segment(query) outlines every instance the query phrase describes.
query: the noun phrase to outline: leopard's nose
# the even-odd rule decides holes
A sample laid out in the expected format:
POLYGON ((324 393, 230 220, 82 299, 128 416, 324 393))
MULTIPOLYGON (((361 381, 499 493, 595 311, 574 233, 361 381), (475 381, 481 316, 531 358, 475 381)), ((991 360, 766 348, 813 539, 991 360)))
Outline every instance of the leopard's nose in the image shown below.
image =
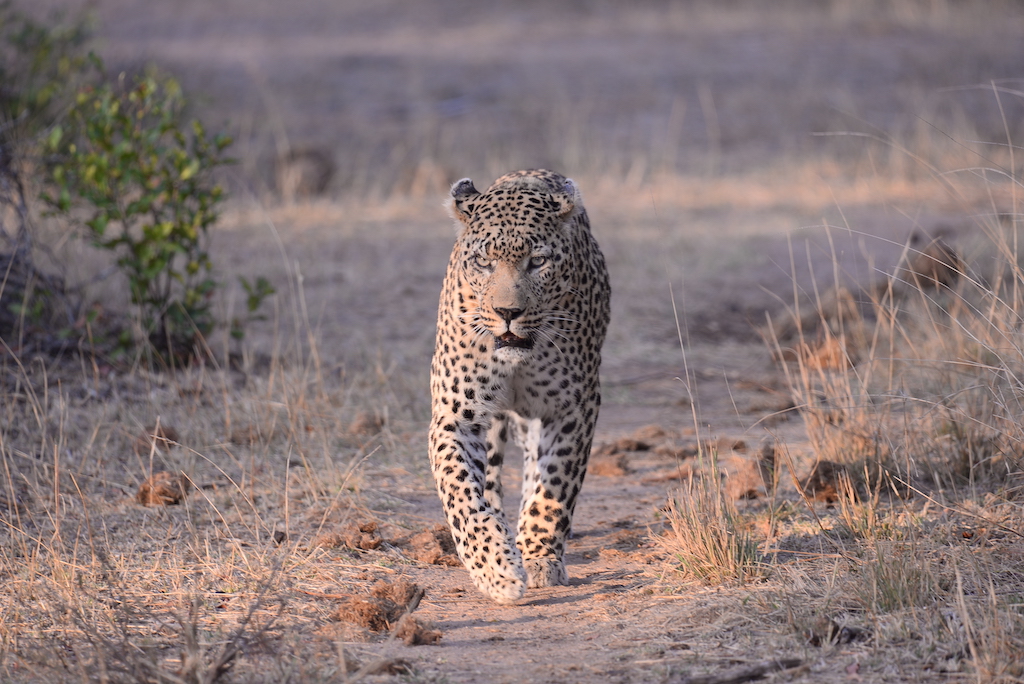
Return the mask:
POLYGON ((500 316, 508 323, 521 315, 524 310, 520 308, 505 308, 495 307, 494 310, 500 316))

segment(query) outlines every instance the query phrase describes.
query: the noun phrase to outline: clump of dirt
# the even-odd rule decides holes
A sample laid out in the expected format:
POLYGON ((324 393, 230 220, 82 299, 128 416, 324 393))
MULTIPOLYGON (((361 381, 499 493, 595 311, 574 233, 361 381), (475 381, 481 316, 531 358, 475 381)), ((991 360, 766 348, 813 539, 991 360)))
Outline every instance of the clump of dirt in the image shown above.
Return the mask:
POLYGON ((395 638, 400 639, 408 646, 425 645, 435 644, 441 639, 442 634, 439 630, 433 629, 431 625, 422 622, 410 614, 402 617, 394 633, 395 638))
POLYGON ((593 475, 607 477, 621 477, 633 472, 627 454, 650 451, 660 442, 664 442, 667 437, 666 431, 658 425, 649 425, 636 430, 632 435, 620 438, 614 441, 600 444, 593 449, 588 467, 588 473, 593 475))
POLYGON ((368 412, 359 412, 355 417, 348 429, 350 434, 356 436, 371 436, 375 435, 381 431, 385 424, 385 419, 377 414, 368 412))
POLYGON ((623 454, 628 454, 649 452, 675 460, 685 459, 695 457, 701 452, 723 454, 733 452, 746 452, 747 443, 741 439, 726 437, 713 440, 704 440, 699 443, 693 440, 683 441, 658 425, 649 425, 638 429, 628 436, 594 446, 591 458, 593 463, 611 462, 609 475, 624 474, 616 472, 614 464, 621 462, 611 458, 623 454))
POLYGON ((187 481, 183 474, 177 474, 167 471, 162 471, 155 474, 141 484, 135 499, 142 505, 178 505, 186 495, 187 489, 187 481))
POLYGON ((852 626, 841 626, 831 618, 823 617, 801 630, 801 634, 809 645, 816 646, 822 646, 844 644, 867 638, 871 634, 860 628, 852 626))
POLYGON ((377 633, 390 629, 391 624, 401 616, 405 610, 388 600, 374 597, 353 596, 342 601, 334 615, 337 620, 354 624, 377 633))
POLYGON ((695 445, 680 446, 675 446, 668 444, 663 444, 653 448, 653 453, 672 460, 683 460, 695 457, 699 454, 699 448, 695 445))
POLYGON ((648 425, 637 430, 629 436, 596 446, 588 472, 601 476, 622 476, 632 472, 630 456, 639 452, 646 452, 672 461, 672 465, 645 476, 641 482, 646 485, 677 480, 682 481, 706 469, 708 461, 697 462, 693 460, 703 453, 706 458, 715 457, 728 495, 735 499, 750 499, 757 498, 767 493, 773 481, 774 448, 756 455, 748 455, 749 445, 743 438, 729 437, 698 440, 671 433, 658 425, 648 425))
POLYGON ((655 444, 666 441, 668 436, 665 430, 657 425, 648 425, 637 430, 631 435, 620 438, 612 442, 600 444, 594 450, 594 455, 601 456, 608 456, 622 453, 650 451, 655 444))
POLYGON ((153 451, 166 453, 179 444, 180 440, 179 433, 173 426, 159 424, 147 428, 135 439, 133 447, 134 451, 137 455, 146 455, 153 451))
POLYGON ((388 600, 400 606, 404 609, 415 601, 419 602, 416 595, 421 594, 422 590, 417 584, 403 580, 399 580, 392 583, 381 581, 376 583, 371 590, 371 594, 375 597, 381 599, 388 600))
POLYGON ((669 433, 662 426, 655 424, 651 424, 646 426, 641 427, 634 431, 632 438, 641 441, 653 442, 664 441, 670 437, 669 433))
POLYGON ((645 545, 648 539, 647 531, 634 529, 621 529, 611 534, 606 543, 609 547, 624 551, 634 551, 645 545))
MULTIPOLYGON (((959 253, 941 238, 937 237, 921 248, 897 274, 897 283, 910 283, 921 289, 952 287, 966 268, 965 264, 959 253)), ((919 243, 922 236, 916 233, 911 240, 911 245, 919 243)))
POLYGON ((630 474, 631 470, 626 454, 620 453, 611 455, 599 453, 592 455, 588 468, 588 474, 605 477, 621 477, 630 474))
POLYGON ((424 564, 457 567, 461 566, 461 562, 457 556, 454 541, 447 526, 439 524, 430 529, 416 534, 402 545, 405 555, 424 564))
POLYGON ((425 592, 417 585, 403 580, 391 583, 381 581, 374 585, 368 596, 352 596, 344 599, 334 614, 335 619, 356 625, 377 633, 394 629, 394 638, 403 640, 408 646, 437 643, 443 635, 430 625, 420 621, 412 616, 412 612, 417 608, 425 592))
POLYGON ((314 542, 314 546, 326 547, 330 548, 344 546, 356 550, 374 550, 380 547, 383 542, 378 523, 374 521, 364 521, 348 524, 337 533, 326 533, 318 536, 314 542))
POLYGON ((769 439, 761 447, 756 458, 734 452, 726 456, 720 464, 724 477, 724 489, 727 496, 734 500, 746 499, 751 500, 770 495, 775 483, 774 471, 776 462, 776 443, 769 439))

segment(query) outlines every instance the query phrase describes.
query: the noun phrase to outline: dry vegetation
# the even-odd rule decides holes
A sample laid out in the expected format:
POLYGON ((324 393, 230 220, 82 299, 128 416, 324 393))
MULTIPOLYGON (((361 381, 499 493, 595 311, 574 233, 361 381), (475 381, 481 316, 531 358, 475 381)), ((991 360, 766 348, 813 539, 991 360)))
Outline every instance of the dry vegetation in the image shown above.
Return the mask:
MULTIPOLYGON (((110 60, 132 70, 150 58, 177 72, 205 116, 239 122, 235 197, 214 251, 225 273, 265 272, 278 286, 271 320, 254 324, 241 349, 218 331, 208 361, 171 374, 111 361, 86 346, 61 355, 27 357, 5 339, 0 361, 0 679, 19 682, 412 681, 751 681, 1024 681, 1024 324, 1022 94, 1019 8, 995 2, 971 9, 949 2, 783 4, 771 18, 747 3, 614 6, 523 4, 517 12, 484 8, 476 16, 460 2, 382 2, 373 9, 302 4, 282 24, 279 3, 142 7, 125 0, 100 6, 100 39, 110 60), (530 594, 521 606, 496 608, 477 596, 451 555, 423 452, 433 312, 451 236, 438 197, 456 177, 492 178, 510 168, 544 164, 579 180, 612 271, 616 297, 607 355, 599 458, 580 503, 578 536, 568 550, 572 586, 530 594)), ((81 244, 57 238, 52 251, 71 280, 99 263, 81 244)), ((125 298, 109 281, 91 291, 111 308, 125 298)))

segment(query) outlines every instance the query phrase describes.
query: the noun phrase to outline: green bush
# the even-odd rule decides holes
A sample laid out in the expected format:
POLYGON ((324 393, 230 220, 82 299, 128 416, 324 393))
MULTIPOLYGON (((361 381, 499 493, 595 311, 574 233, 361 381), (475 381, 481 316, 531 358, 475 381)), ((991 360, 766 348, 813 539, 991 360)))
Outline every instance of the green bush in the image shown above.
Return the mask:
MULTIPOLYGON (((198 351, 200 339, 216 325, 211 301, 217 287, 207 247, 209 228, 215 223, 224 194, 213 178, 215 168, 226 163, 225 150, 231 141, 224 135, 209 136, 199 122, 184 120, 182 91, 173 79, 151 75, 135 79, 106 79, 101 59, 87 52, 88 25, 83 15, 68 22, 56 14, 41 23, 0 0, 0 208, 13 210, 0 214, 0 264, 8 275, 0 292, 5 302, 0 313, 0 339, 23 341, 34 349, 60 349, 81 330, 82 312, 87 304, 74 286, 66 289, 60 275, 38 269, 33 256, 46 250, 37 240, 32 202, 38 196, 94 245, 113 254, 128 291, 138 325, 135 333, 124 325, 125 317, 117 311, 102 329, 91 329, 87 335, 106 352, 112 342, 124 350, 155 352, 163 361, 184 360, 198 351), (13 218, 12 225, 4 225, 4 216, 13 218)), ((240 279, 248 297, 245 316, 224 322, 233 338, 240 338, 273 288, 263 277, 240 279)))
POLYGON ((232 140, 224 135, 209 136, 198 120, 186 126, 182 116, 183 97, 174 79, 144 76, 125 86, 123 76, 114 87, 102 84, 81 89, 61 123, 51 128, 45 141, 47 173, 51 188, 41 196, 56 212, 82 221, 93 244, 116 255, 119 269, 127 279, 131 301, 137 308, 144 339, 157 353, 181 360, 195 353, 197 340, 215 326, 210 302, 216 286, 207 249, 208 230, 218 217, 217 207, 225 195, 213 178, 213 169, 227 162, 225 151, 232 140))
POLYGON ((0 274, 0 338, 13 349, 57 352, 68 344, 80 307, 78 294, 66 288, 60 275, 38 267, 35 261, 41 246, 36 244, 30 200, 33 196, 32 171, 37 167, 42 135, 60 116, 79 84, 85 79, 96 76, 84 47, 88 32, 86 23, 82 17, 65 22, 60 15, 53 16, 48 24, 42 24, 16 10, 10 2, 0 2, 0 274))
POLYGON ((52 124, 69 92, 73 92, 83 79, 93 76, 96 62, 90 59, 84 48, 89 32, 84 18, 64 23, 59 16, 52 20, 52 26, 41 24, 13 9, 11 2, 0 2, 0 144, 12 158, 27 151, 10 149, 14 146, 31 147, 39 131, 52 124))

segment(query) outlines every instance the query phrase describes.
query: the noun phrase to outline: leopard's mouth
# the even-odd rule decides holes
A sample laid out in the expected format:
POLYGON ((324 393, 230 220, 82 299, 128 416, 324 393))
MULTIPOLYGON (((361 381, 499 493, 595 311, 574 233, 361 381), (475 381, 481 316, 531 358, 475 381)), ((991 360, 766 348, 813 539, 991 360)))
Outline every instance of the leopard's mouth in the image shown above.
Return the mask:
POLYGON ((505 333, 495 338, 495 350, 509 347, 523 349, 532 349, 534 345, 533 339, 529 337, 520 337, 514 334, 510 331, 506 331, 505 333))

